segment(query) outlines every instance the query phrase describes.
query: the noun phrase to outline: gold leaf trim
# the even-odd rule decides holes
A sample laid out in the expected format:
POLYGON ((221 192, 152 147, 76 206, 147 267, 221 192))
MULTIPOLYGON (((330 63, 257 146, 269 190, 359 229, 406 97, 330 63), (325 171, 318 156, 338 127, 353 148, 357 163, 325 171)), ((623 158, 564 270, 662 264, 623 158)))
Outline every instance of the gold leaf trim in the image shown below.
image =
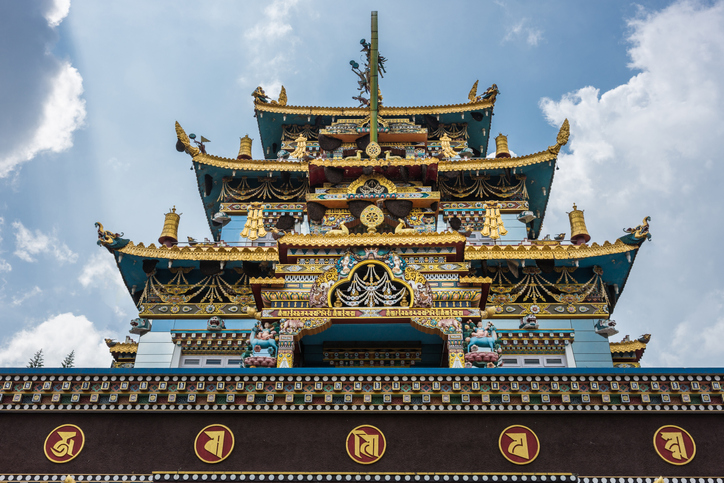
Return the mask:
MULTIPOLYGON (((359 107, 331 107, 309 106, 283 106, 259 102, 255 102, 255 110, 262 112, 303 115, 318 115, 363 117, 369 114, 369 108, 359 107)), ((491 108, 494 106, 494 102, 487 100, 479 101, 481 102, 447 105, 408 107, 401 107, 381 106, 377 115, 384 116, 405 116, 425 114, 440 114, 466 112, 491 108)))
POLYGON ((170 248, 163 246, 156 247, 153 243, 147 247, 142 243, 136 245, 131 241, 122 249, 118 250, 120 253, 142 257, 167 259, 172 260, 201 260, 224 261, 278 261, 278 250, 274 247, 184 247, 174 246, 170 248))
POLYGON ((441 161, 438 165, 438 171, 444 172, 451 171, 485 170, 510 168, 527 166, 555 160, 558 155, 545 151, 518 157, 504 158, 477 158, 461 161, 449 161, 451 160, 441 161))
POLYGON ((492 284, 493 282, 492 277, 477 277, 467 276, 459 278, 459 282, 465 284, 492 284))
POLYGON ((606 242, 602 245, 595 243, 591 245, 560 245, 556 246, 524 245, 497 245, 467 246, 465 250, 465 260, 513 259, 575 259, 595 257, 605 255, 630 252, 639 249, 637 245, 628 245, 618 240, 614 243, 606 242))
POLYGON ((281 245, 305 247, 336 247, 359 246, 386 246, 409 245, 433 245, 461 243, 466 241, 466 237, 456 232, 448 232, 446 233, 434 233, 415 235, 401 235, 389 233, 372 233, 352 234, 339 236, 290 234, 283 237, 277 242, 281 245))
POLYGON ((643 343, 637 340, 631 340, 633 341, 621 342, 615 342, 609 343, 611 353, 619 353, 634 352, 641 349, 646 349, 647 345, 646 343, 643 343))

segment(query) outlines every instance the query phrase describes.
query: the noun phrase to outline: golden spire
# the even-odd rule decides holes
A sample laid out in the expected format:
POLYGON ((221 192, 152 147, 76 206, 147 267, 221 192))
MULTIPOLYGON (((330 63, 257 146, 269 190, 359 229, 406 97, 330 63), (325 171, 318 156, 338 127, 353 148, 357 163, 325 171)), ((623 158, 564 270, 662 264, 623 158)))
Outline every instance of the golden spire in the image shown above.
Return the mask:
POLYGON ((584 213, 582 210, 578 210, 576 204, 574 203, 572 212, 568 213, 571 227, 571 242, 575 245, 580 245, 588 242, 591 238, 587 230, 584 218, 584 213))
POLYGON ((161 235, 158 240, 160 243, 170 248, 178 243, 178 229, 180 218, 180 214, 177 214, 175 206, 165 214, 165 219, 161 235))
POLYGON ((240 139, 240 146, 238 155, 236 159, 252 159, 252 139, 247 135, 240 139))
POLYGON ((507 137, 501 133, 495 138, 496 146, 496 158, 509 158, 511 157, 508 146, 507 137))

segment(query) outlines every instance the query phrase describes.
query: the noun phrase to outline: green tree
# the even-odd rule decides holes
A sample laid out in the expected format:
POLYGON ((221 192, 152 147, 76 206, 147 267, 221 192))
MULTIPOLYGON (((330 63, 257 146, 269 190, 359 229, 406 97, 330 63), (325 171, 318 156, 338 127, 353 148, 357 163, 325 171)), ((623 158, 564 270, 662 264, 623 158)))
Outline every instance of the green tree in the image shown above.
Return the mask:
POLYGON ((65 358, 61 364, 62 369, 63 368, 70 368, 74 367, 74 360, 75 356, 74 354, 74 350, 72 350, 65 358))
POLYGON ((41 349, 35 353, 33 357, 29 360, 29 362, 27 366, 29 368, 39 368, 44 366, 43 350, 41 349))

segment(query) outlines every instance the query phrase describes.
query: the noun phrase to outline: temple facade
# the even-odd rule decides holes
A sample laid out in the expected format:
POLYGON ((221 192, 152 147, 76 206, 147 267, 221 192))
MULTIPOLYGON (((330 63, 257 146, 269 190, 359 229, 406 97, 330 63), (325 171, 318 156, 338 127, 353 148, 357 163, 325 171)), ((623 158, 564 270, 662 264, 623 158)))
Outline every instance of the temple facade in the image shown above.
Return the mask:
POLYGON ((202 240, 179 235, 184 220, 174 207, 166 213, 158 243, 136 243, 96 222, 99 243, 115 261, 138 311, 125 341, 106 340, 114 360, 112 369, 16 369, 0 373, 0 415, 7 433, 24 437, 0 450, 1 481, 310 481, 501 482, 653 483, 659 475, 693 483, 724 475, 724 464, 718 454, 722 405, 721 369, 652 369, 639 366, 650 335, 619 338, 613 314, 639 250, 650 236, 648 216, 610 241, 592 242, 581 210, 571 200, 570 233, 541 233, 559 154, 571 135, 567 120, 552 141, 536 153, 512 157, 505 134, 491 137, 493 111, 500 92, 495 84, 479 92, 477 80, 457 105, 397 107, 384 105, 379 82, 388 60, 379 54, 376 12, 372 16, 372 39, 359 42, 367 63, 349 62, 358 83, 355 107, 308 107, 289 104, 285 87, 275 101, 259 87, 252 93, 263 159, 252 159, 252 138, 243 136, 237 156, 223 157, 207 153, 207 139, 175 125, 177 151, 191 161, 211 233, 202 240))

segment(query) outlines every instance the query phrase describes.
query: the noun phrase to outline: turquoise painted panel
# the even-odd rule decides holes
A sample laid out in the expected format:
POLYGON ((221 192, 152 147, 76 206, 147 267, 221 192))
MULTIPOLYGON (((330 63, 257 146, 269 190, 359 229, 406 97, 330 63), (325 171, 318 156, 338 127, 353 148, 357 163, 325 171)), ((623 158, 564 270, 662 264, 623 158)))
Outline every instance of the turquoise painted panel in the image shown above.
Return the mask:
POLYGON ((168 368, 172 359, 171 355, 147 355, 145 356, 137 356, 135 364, 136 364, 136 367, 143 367, 143 364, 152 363, 165 363, 168 368))
POLYGON ((583 353, 585 354, 576 354, 575 356, 577 365, 580 362, 588 362, 592 361, 599 362, 608 362, 612 364, 612 360, 610 354, 609 355, 597 353, 595 354, 587 353, 589 354, 583 353))
POLYGON ((595 319, 570 319, 572 326, 575 330, 587 330, 589 331, 593 329, 596 323, 595 319))
POLYGON ((574 354, 591 354, 595 353, 608 354, 610 358, 610 351, 609 347, 607 343, 602 344, 598 342, 584 341, 577 340, 573 342, 572 346, 574 354))
POLYGON ((139 343, 137 357, 144 357, 148 355, 160 355, 169 356, 173 353, 175 345, 170 340, 165 343, 144 343, 143 341, 139 343))
POLYGON ((139 339, 139 344, 164 343, 171 343, 171 336, 170 332, 149 332, 142 335, 139 339))
POLYGON ((608 347, 608 340, 604 336, 600 335, 593 331, 585 331, 575 330, 575 342, 599 342, 604 341, 608 347))
POLYGON ((140 363, 136 362, 135 367, 136 368, 153 369, 157 368, 164 369, 168 369, 170 366, 170 361, 168 362, 152 362, 140 363))
POLYGON ((160 319, 153 319, 152 321, 151 332, 168 332, 172 329, 174 324, 174 320, 160 319))
POLYGON ((438 336, 419 331, 408 324, 337 324, 318 334, 303 337, 302 341, 306 345, 312 345, 321 344, 326 341, 419 341, 424 344, 441 344, 443 340, 438 336))
POLYGON ((511 214, 502 214, 501 216, 504 226, 508 232, 505 236, 501 237, 501 240, 506 241, 521 241, 527 237, 526 226, 525 224, 517 220, 517 215, 511 214))
POLYGON ((602 362, 586 361, 587 362, 582 362, 578 364, 577 368, 610 368, 612 367, 612 363, 610 361, 606 362, 602 362))
POLYGON ((247 217, 245 216, 235 215, 231 217, 231 221, 221 229, 221 239, 227 242, 238 242, 242 240, 240 234, 246 222, 247 217))

